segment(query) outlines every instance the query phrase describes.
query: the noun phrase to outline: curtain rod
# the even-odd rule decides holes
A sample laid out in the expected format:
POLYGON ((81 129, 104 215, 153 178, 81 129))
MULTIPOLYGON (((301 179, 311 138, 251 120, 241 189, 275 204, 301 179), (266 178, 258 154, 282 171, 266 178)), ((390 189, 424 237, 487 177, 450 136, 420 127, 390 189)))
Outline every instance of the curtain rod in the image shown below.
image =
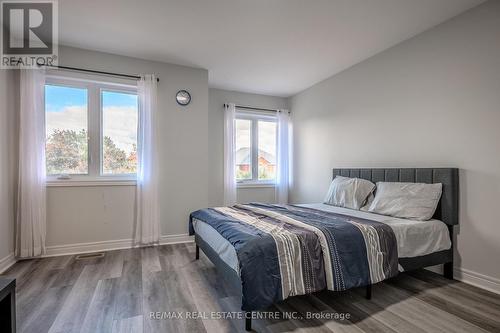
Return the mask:
MULTIPOLYGON (((235 105, 236 108, 242 109, 255 110, 259 111, 274 112, 280 112, 280 110, 276 109, 259 108, 255 107, 245 106, 239 105, 235 105)), ((229 104, 223 104, 224 108, 225 107, 229 104)), ((290 114, 290 111, 289 112, 290 114)))
MULTIPOLYGON (((79 68, 59 65, 58 66, 50 65, 43 65, 46 67, 68 70, 83 72, 97 74, 109 75, 114 76, 129 78, 133 79, 137 79, 137 80, 141 78, 140 76, 127 74, 119 73, 108 72, 95 70, 79 68)), ((159 78, 157 78, 157 82, 159 82, 159 78)))

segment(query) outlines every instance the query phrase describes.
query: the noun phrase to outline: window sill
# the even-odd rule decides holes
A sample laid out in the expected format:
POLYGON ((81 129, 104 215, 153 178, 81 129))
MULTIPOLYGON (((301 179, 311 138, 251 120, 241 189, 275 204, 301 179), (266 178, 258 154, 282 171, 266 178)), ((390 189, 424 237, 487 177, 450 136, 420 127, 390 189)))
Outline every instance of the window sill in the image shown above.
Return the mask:
POLYGON ((237 188, 275 188, 276 186, 276 184, 272 183, 238 183, 237 186, 237 188))
POLYGON ((98 180, 100 179, 86 180, 74 180, 68 179, 70 180, 46 180, 46 187, 84 187, 107 186, 136 186, 136 180, 128 179, 106 179, 98 180))

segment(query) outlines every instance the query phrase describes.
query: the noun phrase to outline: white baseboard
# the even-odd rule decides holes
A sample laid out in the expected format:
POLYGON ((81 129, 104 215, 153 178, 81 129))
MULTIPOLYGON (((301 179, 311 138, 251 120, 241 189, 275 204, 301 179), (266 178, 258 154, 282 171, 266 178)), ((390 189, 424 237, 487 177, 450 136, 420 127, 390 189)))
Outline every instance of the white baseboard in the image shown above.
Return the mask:
MULTIPOLYGON (((500 295, 500 279, 488 276, 465 269, 457 267, 454 267, 454 279, 474 286, 500 295)), ((443 265, 438 265, 425 268, 425 269, 439 274, 443 274, 443 265)))
POLYGON ((454 268, 454 277, 458 280, 463 282, 477 287, 483 289, 490 291, 494 293, 500 294, 500 279, 488 276, 478 273, 466 269, 454 268))
MULTIPOLYGON (((46 254, 42 257, 47 257, 88 253, 113 250, 126 249, 134 247, 133 240, 131 239, 123 239, 121 240, 117 240, 94 242, 70 244, 52 246, 46 247, 46 254)), ((178 235, 169 235, 161 236, 160 241, 160 245, 183 243, 193 242, 193 237, 186 234, 180 234, 178 235)))
POLYGON ((187 234, 181 234, 177 235, 169 235, 161 236, 160 239, 160 245, 172 244, 185 243, 189 243, 194 242, 194 236, 190 236, 187 234))
POLYGON ((16 261, 14 253, 10 253, 10 254, 0 260, 0 274, 4 273, 7 269, 9 269, 12 265, 16 263, 16 261))
POLYGON ((125 239, 121 240, 116 240, 95 242, 83 243, 67 244, 63 245, 49 246, 46 249, 46 254, 42 257, 47 257, 67 255, 72 255, 76 254, 97 252, 131 248, 133 245, 132 239, 125 239))

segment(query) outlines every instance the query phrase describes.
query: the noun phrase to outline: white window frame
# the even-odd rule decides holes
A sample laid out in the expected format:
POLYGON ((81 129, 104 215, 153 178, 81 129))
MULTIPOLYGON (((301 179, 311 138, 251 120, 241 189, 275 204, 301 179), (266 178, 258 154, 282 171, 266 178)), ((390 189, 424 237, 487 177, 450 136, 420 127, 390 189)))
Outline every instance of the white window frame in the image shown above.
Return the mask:
MULTIPOLYGON (((272 180, 259 180, 258 177, 258 122, 261 121, 273 122, 277 123, 277 115, 261 112, 255 112, 238 109, 236 109, 235 119, 251 120, 251 132, 250 136, 251 140, 251 153, 252 179, 246 180, 237 180, 237 187, 241 188, 250 187, 274 187, 276 184, 276 179, 272 180)), ((236 128, 235 130, 235 136, 236 134, 236 128)))
POLYGON ((102 166, 103 148, 103 120, 102 97, 102 91, 118 92, 132 94, 137 94, 137 83, 134 81, 109 78, 103 79, 94 77, 87 75, 77 75, 47 74, 45 84, 51 85, 71 87, 87 89, 87 124, 89 161, 88 162, 88 174, 72 174, 67 176, 70 178, 62 178, 61 175, 47 175, 47 186, 88 186, 111 185, 136 185, 136 174, 122 174, 118 175, 108 174, 103 174, 102 166))

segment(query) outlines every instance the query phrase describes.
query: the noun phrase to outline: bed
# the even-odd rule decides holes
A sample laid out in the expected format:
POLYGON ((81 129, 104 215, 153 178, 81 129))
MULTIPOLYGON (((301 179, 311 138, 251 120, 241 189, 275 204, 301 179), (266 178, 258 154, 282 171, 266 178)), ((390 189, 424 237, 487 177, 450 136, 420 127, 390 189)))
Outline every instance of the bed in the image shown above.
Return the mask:
POLYGON ((458 224, 458 168, 390 168, 386 169, 333 169, 333 179, 337 176, 366 179, 375 183, 379 181, 425 183, 443 183, 441 198, 433 218, 427 221, 418 221, 402 219, 318 203, 284 206, 253 203, 193 212, 190 221, 190 233, 195 235, 197 260, 200 248, 214 264, 229 286, 241 293, 246 329, 251 330, 251 312, 264 309, 274 302, 290 297, 326 289, 337 291, 366 286, 367 299, 371 297, 371 285, 392 277, 401 272, 440 264, 444 264, 444 276, 453 279, 453 226, 458 224), (289 238, 286 233, 264 237, 271 233, 268 228, 276 225, 290 227, 300 240, 289 238), (285 268, 281 261, 290 261, 285 268), (239 224, 240 220, 244 220, 244 228, 239 224), (365 247, 365 251, 357 250, 365 247))

